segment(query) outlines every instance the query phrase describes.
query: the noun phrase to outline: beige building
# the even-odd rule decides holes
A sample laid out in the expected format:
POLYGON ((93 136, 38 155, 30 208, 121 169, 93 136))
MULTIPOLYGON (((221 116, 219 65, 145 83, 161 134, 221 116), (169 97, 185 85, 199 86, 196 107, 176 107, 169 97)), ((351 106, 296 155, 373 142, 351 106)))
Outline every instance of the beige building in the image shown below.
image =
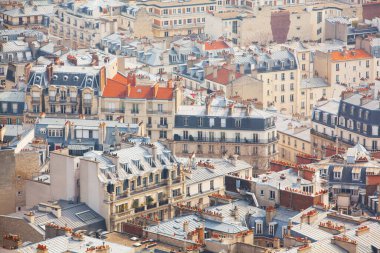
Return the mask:
POLYGON ((296 119, 288 118, 277 114, 276 124, 277 132, 279 137, 278 144, 278 148, 279 152, 278 156, 280 159, 288 162, 297 163, 297 154, 312 154, 312 148, 310 136, 310 126, 305 122, 296 119))
POLYGON ((216 3, 209 0, 192 0, 190 1, 184 1, 180 2, 176 1, 145 1, 139 3, 139 6, 142 6, 146 8, 153 19, 152 30, 153 28, 153 36, 161 38, 164 37, 171 37, 178 35, 200 34, 204 32, 207 13, 216 11, 216 3))
POLYGON ((326 80, 328 84, 342 84, 346 86, 357 86, 361 81, 365 80, 369 82, 373 82, 375 78, 373 73, 375 61, 373 56, 361 49, 353 49, 349 50, 345 48, 341 51, 326 52, 316 51, 314 61, 314 68, 315 76, 320 77, 326 80))
POLYGON ((0 159, 2 162, 0 169, 2 176, 0 180, 0 214, 5 214, 12 213, 16 211, 24 210, 26 203, 26 193, 25 188, 26 180, 32 179, 35 174, 39 172, 45 163, 48 150, 45 142, 32 142, 34 135, 34 129, 23 130, 20 126, 14 126, 8 125, 0 127, 0 146, 4 148, 0 150, 0 159), (20 133, 18 141, 17 137, 17 132, 20 133))
POLYGON ((182 90, 178 82, 174 80, 169 80, 166 84, 158 83, 151 85, 136 85, 136 79, 134 75, 130 75, 126 77, 118 73, 113 79, 107 79, 107 85, 100 100, 100 118, 107 120, 122 120, 127 123, 137 124, 141 123, 145 125, 147 135, 153 140, 172 138, 173 134, 174 116, 182 100, 182 90))
POLYGON ((188 154, 194 153, 199 157, 221 158, 236 155, 246 162, 252 165, 256 174, 261 170, 266 170, 268 166, 269 161, 277 156, 277 134, 274 123, 274 117, 268 113, 257 109, 250 105, 242 105, 226 99, 225 97, 219 97, 212 95, 206 99, 206 105, 184 105, 180 106, 175 117, 174 138, 168 141, 168 145, 175 155, 182 156, 188 156, 188 154))

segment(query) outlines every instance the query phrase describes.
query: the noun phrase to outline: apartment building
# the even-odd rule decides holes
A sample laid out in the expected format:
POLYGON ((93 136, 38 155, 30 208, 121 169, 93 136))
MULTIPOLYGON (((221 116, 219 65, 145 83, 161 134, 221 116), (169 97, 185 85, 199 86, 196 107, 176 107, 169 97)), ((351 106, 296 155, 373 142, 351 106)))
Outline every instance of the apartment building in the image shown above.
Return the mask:
POLYGON ((128 136, 137 135, 141 136, 144 135, 144 130, 136 124, 128 124, 117 121, 107 121, 95 120, 77 119, 49 118, 41 117, 35 124, 35 138, 45 140, 49 145, 50 150, 55 150, 65 148, 69 148, 69 154, 75 156, 79 156, 90 150, 108 150, 115 149, 117 145, 120 145, 121 139, 128 136))
POLYGON ((21 125, 23 121, 23 115, 25 103, 24 104, 25 98, 25 93, 23 92, 19 92, 13 91, 15 92, 0 92, 0 111, 1 109, 0 116, 0 124, 15 125, 21 125))
POLYGON ((102 2, 92 0, 90 1, 73 1, 61 4, 57 6, 57 10, 51 20, 49 31, 50 35, 60 38, 65 46, 75 49, 96 47, 95 46, 100 42, 102 38, 118 31, 118 22, 117 15, 120 15, 122 8, 127 4, 113 0, 112 1, 102 2))
POLYGON ((295 119, 288 117, 281 116, 276 114, 276 127, 278 135, 278 147, 279 153, 278 155, 279 159, 290 162, 295 163, 297 162, 297 156, 300 154, 311 154, 313 153, 310 136, 310 126, 305 122, 295 119))
POLYGON ((204 30, 207 13, 216 11, 216 3, 209 0, 192 0, 188 1, 152 1, 140 2, 139 5, 145 7, 153 19, 152 29, 153 31, 153 36, 158 38, 171 37, 178 35, 203 34, 204 30))
POLYGON ((328 84, 343 84, 347 86, 356 86, 361 80, 365 80, 369 82, 373 82, 375 78, 373 72, 375 61, 372 55, 361 49, 351 49, 343 48, 343 51, 338 51, 326 52, 316 51, 314 61, 314 71, 316 76, 326 79, 328 84))
POLYGON ((380 169, 377 161, 372 161, 370 154, 362 145, 358 143, 353 148, 348 148, 345 153, 331 156, 331 157, 310 165, 318 169, 322 178, 328 180, 329 187, 331 188, 332 196, 337 201, 338 209, 347 213, 351 206, 357 204, 366 204, 368 200, 366 190, 372 179, 368 179, 367 176, 374 175, 379 175, 380 169), (348 196, 348 203, 344 200, 348 196))
POLYGON ((254 108, 250 105, 246 106, 232 102, 223 97, 219 97, 212 95, 207 98, 205 105, 184 105, 180 106, 175 117, 175 123, 173 131, 174 135, 173 139, 168 141, 174 154, 181 156, 185 156, 190 153, 196 153, 198 157, 207 157, 220 158, 227 155, 237 155, 243 160, 250 164, 257 170, 266 170, 269 160, 277 157, 277 133, 275 128, 274 117, 268 113, 254 108))
POLYGON ((374 57, 373 70, 373 78, 378 79, 380 78, 380 38, 377 38, 373 36, 369 36, 371 37, 365 38, 358 37, 356 40, 356 48, 365 50, 366 52, 370 54, 374 57))
POLYGON ((113 79, 108 79, 106 87, 101 97, 100 106, 100 118, 104 120, 113 120, 120 119, 125 122, 135 124, 143 124, 146 128, 146 134, 153 140, 172 138, 173 134, 174 116, 182 100, 182 89, 179 81, 174 80, 170 80, 166 83, 156 83, 153 85, 136 85, 135 81, 135 77, 130 76, 126 77, 118 73, 113 79))
POLYGON ((52 4, 44 5, 34 5, 32 1, 25 3, 20 7, 15 8, 7 9, 0 11, 0 16, 2 19, 4 28, 9 29, 34 29, 43 31, 47 34, 47 28, 49 27, 50 19, 54 12, 54 7, 52 4))
POLYGON ((97 118, 99 107, 99 94, 103 91, 106 84, 106 77, 111 78, 116 75, 118 69, 116 56, 108 55, 96 50, 80 50, 78 51, 73 51, 55 59, 54 62, 47 65, 38 65, 26 68, 27 89, 26 96, 26 103, 27 107, 26 118, 31 120, 43 113, 50 117, 79 117, 79 115, 84 115, 89 118, 97 118))
POLYGON ((0 90, 8 90, 22 88, 24 88, 19 86, 25 83, 24 72, 24 67, 29 63, 31 63, 36 60, 42 43, 46 40, 46 36, 42 32, 31 30, 19 30, 1 30, 0 33, 1 40, 0 53, 0 90))
POLYGON ((300 79, 298 66, 294 55, 289 50, 279 50, 272 52, 269 50, 264 52, 256 46, 256 51, 260 53, 257 59, 257 64, 251 75, 262 81, 261 87, 261 94, 254 94, 257 96, 258 100, 262 102, 264 108, 275 107, 279 113, 293 114, 298 112, 299 105, 298 94, 300 94, 300 88, 299 81, 300 79))
POLYGON ((328 98, 332 98, 334 90, 335 86, 330 86, 324 79, 317 77, 313 77, 315 78, 310 78, 301 80, 300 88, 299 101, 300 107, 299 114, 305 117, 311 117, 314 108, 319 102, 327 99, 328 98))

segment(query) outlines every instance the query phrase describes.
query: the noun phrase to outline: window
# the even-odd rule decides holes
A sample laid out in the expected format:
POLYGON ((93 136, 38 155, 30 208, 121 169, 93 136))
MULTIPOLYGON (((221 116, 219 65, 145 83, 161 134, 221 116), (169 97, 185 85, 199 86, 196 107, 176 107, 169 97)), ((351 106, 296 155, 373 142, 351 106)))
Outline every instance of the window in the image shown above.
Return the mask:
POLYGON ((184 126, 188 126, 188 117, 184 117, 183 122, 184 126))
POLYGON ((256 229, 255 233, 256 231, 256 234, 262 234, 263 232, 263 223, 260 219, 260 221, 256 221, 255 223, 256 225, 255 229, 256 229))
POLYGON ((176 189, 172 191, 173 197, 176 197, 181 195, 180 188, 179 188, 177 189, 176 189))
POLYGON ((240 146, 235 146, 235 154, 240 155, 240 146))
POLYGON ((188 144, 183 144, 183 153, 188 153, 188 144))
POLYGON ((341 177, 341 172, 339 171, 335 171, 334 174, 334 179, 340 179, 341 177))
POLYGON ((260 196, 264 196, 264 190, 260 190, 260 196))
POLYGON ((221 127, 224 127, 225 129, 226 125, 226 120, 227 119, 223 118, 221 120, 221 127))
POLYGON ((214 180, 211 180, 210 183, 210 190, 214 190, 214 180))
POLYGON ((131 113, 136 114, 140 113, 139 112, 139 108, 138 104, 132 104, 132 109, 131 113))
POLYGON ((164 15, 168 15, 168 9, 164 9, 163 12, 164 15))
POLYGON ((270 191, 270 195, 269 199, 272 200, 276 199, 275 198, 275 191, 270 191))
POLYGON ((336 64, 336 71, 340 71, 338 70, 340 69, 339 64, 336 64))
POLYGON ((15 114, 17 114, 18 110, 18 104, 17 103, 13 103, 12 106, 12 112, 15 114))
POLYGON ((220 141, 225 141, 226 137, 225 136, 225 132, 221 132, 220 135, 220 141))
POLYGON ((188 131, 183 131, 183 138, 184 140, 188 140, 189 136, 188 138, 188 131))
POLYGON ((163 112, 163 104, 159 104, 157 105, 158 109, 158 112, 163 112))
POLYGON ((160 126, 167 126, 168 125, 167 121, 167 118, 165 117, 160 117, 160 126))
POLYGON ((215 124, 215 122, 214 118, 210 118, 209 121, 210 128, 211 126, 212 128, 215 124))
POLYGON ((214 153, 214 146, 213 145, 209 145, 209 153, 212 154, 214 153))
POLYGON ((318 24, 322 22, 322 12, 321 11, 317 13, 317 22, 318 24))
POLYGON ((162 138, 166 139, 167 137, 167 131, 160 131, 160 138, 162 138))
POLYGON ((190 188, 188 185, 186 189, 186 194, 187 196, 191 196, 190 193, 190 188))
POLYGON ((285 73, 281 73, 281 80, 284 81, 285 79, 285 73))
POLYGON ((198 186, 198 193, 203 193, 202 187, 202 183, 199 183, 198 186))
POLYGON ((235 122, 235 127, 237 128, 241 128, 241 119, 236 119, 235 122))
POLYGON ((198 124, 196 124, 200 127, 204 126, 203 125, 203 118, 198 118, 197 121, 198 124))
POLYGON ((360 178, 360 173, 353 173, 352 175, 352 179, 355 180, 359 180, 360 178))

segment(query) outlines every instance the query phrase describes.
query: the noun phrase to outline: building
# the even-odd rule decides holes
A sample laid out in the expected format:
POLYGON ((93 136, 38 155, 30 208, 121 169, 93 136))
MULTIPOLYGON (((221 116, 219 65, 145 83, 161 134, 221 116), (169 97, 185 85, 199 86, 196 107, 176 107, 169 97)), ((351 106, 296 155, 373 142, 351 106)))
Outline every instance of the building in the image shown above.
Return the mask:
POLYGON ((289 50, 278 50, 273 52, 269 51, 262 51, 256 44, 254 48, 258 55, 256 68, 252 71, 252 76, 262 81, 262 88, 258 90, 262 93, 255 96, 258 96, 258 100, 262 102, 264 108, 272 107, 272 106, 276 108, 278 112, 289 114, 293 114, 298 112, 299 105, 298 104, 298 95, 300 91, 300 79, 298 67, 295 57, 289 50))
POLYGON ((100 51, 96 50, 80 50, 68 53, 54 60, 54 62, 46 65, 39 65, 26 69, 27 90, 26 95, 26 119, 32 121, 42 113, 50 117, 78 117, 82 115, 89 118, 98 118, 99 104, 99 96, 104 89, 107 78, 113 78, 117 73, 118 68, 116 56, 106 55, 100 51))
POLYGON ((74 233, 70 235, 63 235, 44 241, 29 245, 19 248, 18 252, 26 253, 33 251, 42 252, 57 251, 61 252, 68 251, 74 251, 80 253, 85 253, 89 251, 96 253, 100 253, 104 252, 107 253, 111 252, 130 253, 134 252, 133 248, 122 245, 108 242, 106 244, 103 240, 84 235, 82 231, 81 233, 74 233))
POLYGON ((323 101, 322 103, 316 106, 313 112, 312 121, 312 128, 310 129, 310 133, 312 148, 311 154, 317 155, 319 158, 323 157, 330 156, 338 152, 336 144, 336 138, 338 133, 337 126, 337 120, 340 103, 340 101, 332 99, 332 100, 323 101))
POLYGON ((372 36, 367 38, 362 38, 358 37, 356 41, 356 48, 365 50, 367 52, 372 55, 375 59, 374 58, 373 71, 373 75, 375 79, 379 79, 380 77, 380 38, 377 38, 372 36))
POLYGON ((276 115, 276 126, 278 137, 278 149, 279 153, 278 155, 279 159, 294 163, 298 162, 297 161, 297 155, 302 154, 312 154, 312 145, 310 133, 310 125, 305 122, 295 119, 287 117, 284 117, 280 115, 276 115))
POLYGON ((90 150, 107 150, 114 149, 120 142, 123 136, 143 135, 143 130, 136 124, 121 123, 118 121, 105 121, 97 120, 75 119, 53 118, 38 118, 35 124, 35 135, 36 139, 40 139, 47 142, 50 150, 54 150, 64 148, 68 148, 70 151, 70 155, 79 156, 90 150))
POLYGON ((54 6, 50 4, 46 5, 34 5, 32 1, 25 3, 19 8, 14 8, 7 10, 1 10, 0 15, 3 21, 3 25, 5 29, 38 29, 47 33, 47 28, 49 27, 50 19, 54 12, 54 6))
POLYGON ((326 19, 326 32, 325 39, 340 40, 347 43, 349 45, 355 44, 356 37, 362 37, 364 38, 368 36, 374 35, 378 32, 378 28, 374 26, 368 25, 370 24, 358 23, 355 27, 352 23, 352 20, 342 17, 333 18, 326 19))
POLYGON ((173 134, 172 130, 174 123, 174 116, 182 100, 182 89, 179 81, 174 80, 170 80, 166 83, 156 83, 152 86, 148 85, 136 85, 135 75, 126 77, 118 73, 113 79, 107 79, 107 84, 101 97, 100 108, 100 118, 104 120, 111 120, 120 119, 127 123, 134 124, 143 123, 146 128, 146 134, 153 140, 172 138, 173 134))
POLYGON ((216 11, 216 3, 208 0, 192 0, 190 1, 176 2, 154 1, 140 2, 139 6, 145 7, 150 15, 152 16, 153 22, 152 26, 153 36, 158 38, 171 37, 178 35, 203 34, 207 13, 216 11))
MULTIPOLYGON (((105 230, 105 221, 101 216, 92 210, 84 203, 71 203, 67 201, 56 201, 58 202, 41 203, 30 209, 0 216, 0 232, 4 235, 9 234, 18 235, 24 241, 35 243, 55 237, 59 235, 65 235, 66 230, 72 231, 87 230, 87 233, 94 232, 98 230, 105 230), (60 231, 54 227, 61 228, 61 231, 60 231)), ((1 238, 1 242, 3 242, 4 238, 1 238)))
POLYGON ((24 104, 25 98, 25 93, 23 92, 15 92, 17 91, 11 92, 0 92, 0 104, 1 108, 0 119, 0 124, 15 125, 21 125, 23 121, 24 104))
POLYGON ((26 180, 32 179, 35 173, 37 173, 42 170, 47 161, 48 151, 46 143, 42 142, 33 141, 34 137, 34 133, 33 129, 26 128, 26 129, 19 125, 2 125, 0 128, 0 158, 3 165, 0 167, 2 175, 0 182, 0 214, 5 214, 12 213, 16 211, 20 211, 25 208, 26 202, 26 192, 25 188, 26 180))
POLYGON ((373 180, 379 174, 380 168, 378 162, 372 160, 368 151, 361 145, 358 144, 355 147, 347 149, 346 153, 334 155, 322 161, 309 165, 319 169, 322 178, 327 180, 333 198, 337 203, 337 209, 349 214, 352 212, 352 207, 358 204, 365 205, 368 200, 366 191, 367 185, 371 185, 373 180), (369 179, 368 177, 373 177, 373 179, 369 179))
POLYGON ((329 85, 336 84, 343 84, 347 86, 356 86, 361 80, 365 80, 369 82, 374 82, 374 59, 372 55, 361 49, 352 49, 350 50, 345 48, 341 51, 326 52, 316 51, 314 61, 314 66, 315 76, 325 79, 329 85))
POLYGON ((0 61, 0 90, 5 90, 18 89, 22 88, 25 83, 25 66, 29 63, 34 62, 37 58, 42 43, 46 40, 46 36, 42 32, 31 30, 25 30, 22 29, 18 30, 1 30, 0 33, 1 38, 0 61))
POLYGON ((230 155, 237 155, 243 160, 250 164, 256 169, 265 170, 269 160, 277 156, 277 133, 275 128, 274 117, 268 113, 254 108, 250 105, 247 106, 230 101, 223 97, 218 97, 214 95, 210 95, 206 100, 206 104, 200 105, 184 105, 180 106, 175 117, 174 134, 173 140, 169 141, 174 154, 180 156, 187 156, 187 154, 196 153, 198 157, 210 157, 219 158, 230 155))
POLYGON ((317 77, 313 77, 315 78, 310 78, 301 80, 299 99, 300 101, 300 108, 299 113, 304 117, 312 117, 313 108, 320 102, 329 98, 333 98, 333 92, 335 92, 335 86, 328 85, 324 79, 317 77))

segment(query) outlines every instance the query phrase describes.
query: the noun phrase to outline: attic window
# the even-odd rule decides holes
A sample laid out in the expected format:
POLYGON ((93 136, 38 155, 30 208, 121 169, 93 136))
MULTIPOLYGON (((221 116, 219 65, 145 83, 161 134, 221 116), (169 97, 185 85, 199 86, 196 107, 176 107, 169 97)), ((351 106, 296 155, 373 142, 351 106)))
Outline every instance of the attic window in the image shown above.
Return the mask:
POLYGON ((57 75, 53 75, 53 80, 57 80, 58 78, 58 76, 57 75))
POLYGON ((78 76, 74 76, 73 80, 74 78, 74 81, 78 81, 79 79, 79 77, 78 76))
POLYGON ((87 84, 93 83, 92 82, 92 78, 88 78, 90 79, 87 79, 87 82, 86 80, 87 84))
POLYGON ((67 81, 68 80, 68 76, 65 75, 63 78, 64 81, 67 81))

